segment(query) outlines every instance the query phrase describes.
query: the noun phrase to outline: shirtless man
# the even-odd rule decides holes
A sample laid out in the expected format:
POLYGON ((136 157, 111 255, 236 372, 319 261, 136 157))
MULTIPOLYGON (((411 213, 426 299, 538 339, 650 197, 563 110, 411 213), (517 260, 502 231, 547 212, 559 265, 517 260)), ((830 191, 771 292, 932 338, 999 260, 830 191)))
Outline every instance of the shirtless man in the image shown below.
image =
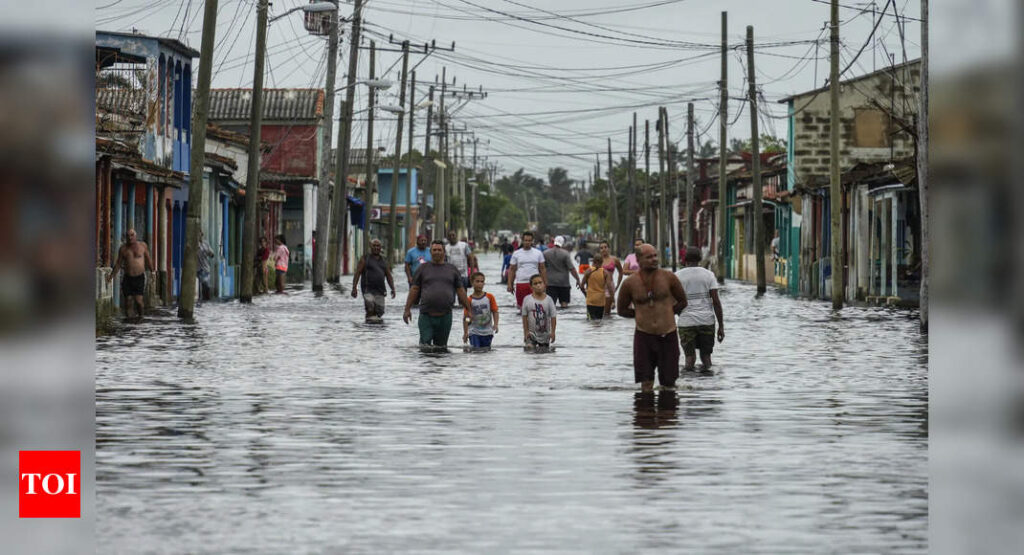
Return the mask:
POLYGON ((678 278, 670 271, 659 269, 657 249, 649 244, 642 244, 638 261, 640 270, 623 281, 616 303, 618 316, 635 318, 635 328, 633 352, 635 382, 640 383, 642 392, 653 392, 655 367, 658 372, 658 379, 663 389, 673 389, 679 374, 679 357, 680 351, 674 315, 684 309, 687 304, 685 292, 678 278))
POLYGON ((115 264, 110 274, 106 278, 109 283, 123 266, 124 270, 121 285, 121 292, 128 302, 126 306, 126 316, 132 318, 133 307, 135 312, 134 319, 141 320, 144 310, 144 299, 146 279, 145 272, 155 270, 147 244, 137 240, 135 229, 129 229, 127 233, 127 242, 120 247, 115 264))

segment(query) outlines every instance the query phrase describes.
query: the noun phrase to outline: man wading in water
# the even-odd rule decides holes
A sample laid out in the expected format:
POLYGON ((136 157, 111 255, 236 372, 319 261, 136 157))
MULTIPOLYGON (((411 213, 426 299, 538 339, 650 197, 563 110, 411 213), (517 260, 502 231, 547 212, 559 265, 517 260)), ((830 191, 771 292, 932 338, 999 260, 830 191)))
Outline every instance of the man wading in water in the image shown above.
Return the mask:
POLYGON ((127 242, 120 247, 115 264, 110 274, 107 275, 106 280, 111 281, 123 266, 124 272, 121 284, 121 292, 127 302, 125 309, 127 318, 141 321, 144 311, 144 300, 146 281, 145 271, 155 269, 147 244, 138 240, 135 229, 129 229, 127 233, 127 242))
POLYGON ((638 260, 640 270, 623 281, 616 303, 618 316, 635 318, 635 328, 633 354, 635 381, 641 384, 641 390, 645 392, 653 391, 656 367, 659 382, 663 388, 673 388, 679 375, 679 360, 680 348, 674 315, 684 309, 687 304, 685 292, 677 277, 670 271, 659 269, 657 251, 653 245, 642 244, 638 260))
POLYGON ((468 312, 473 310, 464 290, 460 273, 454 266, 445 262, 445 247, 441 240, 433 240, 430 250, 432 261, 421 265, 413 277, 413 282, 408 295, 403 315, 403 321, 407 324, 412 320, 411 307, 418 301, 420 310, 418 320, 421 349, 433 351, 445 350, 452 325, 452 304, 454 297, 468 312))

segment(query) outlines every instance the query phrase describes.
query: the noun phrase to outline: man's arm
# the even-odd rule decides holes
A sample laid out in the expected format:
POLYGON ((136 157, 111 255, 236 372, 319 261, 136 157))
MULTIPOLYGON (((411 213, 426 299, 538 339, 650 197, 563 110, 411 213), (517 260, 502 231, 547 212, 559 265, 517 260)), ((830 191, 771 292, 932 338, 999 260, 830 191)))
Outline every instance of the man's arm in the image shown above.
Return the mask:
POLYGON ((577 287, 583 290, 579 276, 574 265, 570 264, 569 267, 570 272, 574 279, 577 287))
POLYGON ((554 343, 556 339, 557 316, 552 316, 551 320, 551 324, 550 343, 554 343))
POLYGON ((493 323, 493 329, 495 334, 499 333, 498 332, 499 320, 499 313, 496 309, 492 311, 493 323))
POLYGON ((351 291, 351 296, 355 299, 357 296, 357 288, 361 275, 365 268, 366 260, 365 255, 359 262, 355 271, 351 291))
POLYGON ((670 279, 670 292, 676 300, 676 302, 673 307, 674 314, 680 314, 686 307, 688 303, 685 292, 677 276, 669 271, 670 279))
POLYGON ((720 343, 724 340, 725 333, 724 332, 724 324, 722 307, 718 293, 718 289, 711 289, 710 294, 718 324, 717 338, 720 343))
POLYGON ((513 292, 514 288, 513 286, 516 272, 518 268, 517 264, 512 264, 509 268, 507 275, 508 275, 508 282, 507 286, 509 292, 513 292))
POLYGON ((409 291, 403 313, 403 320, 407 325, 411 319, 411 307, 419 298, 420 289, 419 285, 414 284, 409 291))
POLYGON ((386 279, 391 291, 391 298, 395 298, 396 293, 395 292, 395 287, 393 278, 390 266, 388 263, 385 267, 385 273, 386 279))
POLYGON ((547 277, 546 266, 544 262, 538 263, 538 272, 540 275, 546 288, 548 282, 547 277))
POLYGON ((467 296, 464 288, 458 287, 456 290, 456 294, 458 299, 465 310, 471 312, 471 304, 467 296))
POLYGON ((616 303, 617 307, 616 310, 618 315, 627 318, 635 318, 635 310, 632 306, 632 299, 631 282, 627 279, 626 285, 618 289, 617 301, 616 303))
POLYGON ((407 280, 408 283, 411 284, 412 280, 411 265, 407 260, 404 264, 404 269, 407 280))
POLYGON ((116 258, 116 260, 111 272, 107 277, 107 281, 111 281, 116 275, 120 271, 121 264, 123 257, 124 247, 120 247, 118 251, 116 258))
POLYGON ((616 284, 616 289, 618 289, 622 282, 623 276, 623 268, 620 260, 616 258, 615 261, 615 267, 618 272, 618 278, 616 284))
POLYGON ((147 246, 144 242, 144 254, 145 268, 149 271, 156 271, 155 265, 151 257, 150 251, 147 246))
POLYGON ((593 270, 589 268, 584 274, 580 283, 580 290, 586 293, 589 278, 593 270))
POLYGON ((527 314, 522 316, 523 334, 523 339, 524 343, 528 341, 529 335, 529 327, 528 318, 527 314))

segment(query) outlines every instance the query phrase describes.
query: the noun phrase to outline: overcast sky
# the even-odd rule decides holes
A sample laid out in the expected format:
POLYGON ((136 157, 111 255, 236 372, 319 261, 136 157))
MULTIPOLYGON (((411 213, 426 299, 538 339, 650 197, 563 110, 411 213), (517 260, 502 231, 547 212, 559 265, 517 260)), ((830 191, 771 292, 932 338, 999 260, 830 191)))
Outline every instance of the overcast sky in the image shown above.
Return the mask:
MULTIPOLYGON (((454 52, 437 50, 424 60, 421 53, 410 57, 410 66, 417 64, 417 102, 427 94, 427 87, 447 67, 448 79, 488 93, 486 98, 470 102, 453 113, 453 123, 476 132, 479 156, 499 164, 501 174, 521 168, 544 177, 549 167, 565 166, 573 179, 587 180, 599 152, 604 165, 609 136, 616 158, 626 152, 628 127, 636 110, 643 148, 643 120, 652 119, 652 143, 656 143, 653 125, 659 104, 669 107, 671 140, 685 141, 686 103, 694 101, 698 133, 718 143, 718 82, 720 75, 720 13, 729 12, 729 45, 738 47, 729 54, 729 137, 750 137, 750 118, 746 106, 746 51, 742 48, 747 26, 754 24, 756 81, 765 98, 760 131, 786 137, 785 109, 777 99, 824 85, 829 72, 828 3, 818 0, 557 0, 369 0, 364 6, 365 40, 375 39, 379 47, 387 46, 389 34, 418 43, 435 40, 439 46, 456 43, 454 52)), ((898 62, 919 57, 919 0, 877 0, 877 9, 888 8, 871 43, 873 19, 869 4, 843 0, 841 10, 841 69, 865 46, 843 78, 855 76, 883 67, 891 53, 898 62), (903 42, 893 12, 907 16, 903 42)), ((199 0, 98 0, 96 29, 128 31, 179 38, 197 50, 200 46, 203 2, 199 0)), ((324 87, 326 39, 305 33, 300 12, 269 25, 266 87, 324 87)), ((212 85, 217 88, 252 86, 256 0, 220 0, 212 85)), ((374 133, 378 145, 394 151, 394 115, 380 111, 374 133)), ((398 82, 400 53, 382 52, 377 55, 377 74, 398 82)), ((339 50, 338 87, 342 86, 347 66, 347 35, 339 50)), ((276 0, 270 9, 272 16, 308 2, 297 0, 276 0)), ((425 110, 417 112, 415 145, 423 151, 425 110)), ((354 130, 353 145, 365 146, 365 112, 354 130)), ((382 104, 398 104, 396 86, 379 98, 382 104)), ((358 76, 367 76, 368 52, 361 49, 358 76)), ((365 87, 357 88, 356 110, 366 106, 365 87)), ((353 4, 342 2, 341 17, 350 17, 353 4)))

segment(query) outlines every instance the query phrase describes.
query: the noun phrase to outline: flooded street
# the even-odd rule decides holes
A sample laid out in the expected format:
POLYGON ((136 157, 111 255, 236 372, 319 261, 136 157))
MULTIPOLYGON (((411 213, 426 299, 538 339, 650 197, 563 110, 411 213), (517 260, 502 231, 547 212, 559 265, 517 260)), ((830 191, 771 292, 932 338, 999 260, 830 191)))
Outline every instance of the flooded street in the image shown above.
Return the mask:
MULTIPOLYGON (((587 323, 581 293, 575 289, 571 308, 559 312, 557 352, 543 355, 525 354, 513 297, 496 283, 500 258, 492 252, 480 260, 501 309, 501 325, 491 353, 420 354, 416 327, 400 319, 407 289, 398 269, 398 298, 389 300, 384 326, 363 324, 362 301, 333 291, 320 298, 305 290, 257 298, 253 304, 209 303, 197 309, 197 324, 184 325, 169 311, 97 340, 96 401, 97 541, 102 552, 352 552, 437 551, 475 553, 550 550, 584 553, 628 553, 645 551, 750 553, 923 552, 927 549, 927 347, 914 314, 878 308, 846 308, 836 317, 826 303, 801 301, 772 292, 756 300, 753 286, 730 281, 721 293, 726 325, 726 341, 716 346, 714 376, 684 373, 676 393, 637 394, 632 368, 633 321, 616 317, 600 323, 587 323)), ((456 317, 449 346, 460 347, 463 333, 456 317)))

